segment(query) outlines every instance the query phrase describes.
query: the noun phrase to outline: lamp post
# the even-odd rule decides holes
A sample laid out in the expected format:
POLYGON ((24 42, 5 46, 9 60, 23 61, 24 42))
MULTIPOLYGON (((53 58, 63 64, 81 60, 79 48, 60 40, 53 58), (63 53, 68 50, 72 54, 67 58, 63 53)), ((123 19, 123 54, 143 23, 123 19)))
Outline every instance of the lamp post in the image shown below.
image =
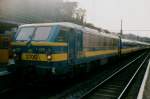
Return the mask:
POLYGON ((119 36, 119 56, 121 56, 122 43, 122 36, 123 32, 122 25, 122 19, 121 21, 121 28, 119 36))

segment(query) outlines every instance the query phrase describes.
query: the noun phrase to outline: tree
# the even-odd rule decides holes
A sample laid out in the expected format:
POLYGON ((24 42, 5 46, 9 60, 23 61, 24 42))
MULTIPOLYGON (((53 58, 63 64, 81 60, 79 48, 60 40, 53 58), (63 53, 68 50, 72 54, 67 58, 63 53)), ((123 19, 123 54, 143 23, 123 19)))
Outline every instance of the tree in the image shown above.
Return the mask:
POLYGON ((13 21, 16 21, 24 23, 47 22, 65 21, 71 21, 75 19, 73 18, 74 12, 77 7, 77 2, 65 2, 62 0, 10 0, 3 0, 3 3, 1 0, 0 5, 2 2, 2 7, 0 7, 0 19, 5 19, 13 21))
POLYGON ((80 24, 84 24, 85 18, 85 16, 86 10, 81 8, 79 8, 75 10, 74 15, 75 20, 80 24))

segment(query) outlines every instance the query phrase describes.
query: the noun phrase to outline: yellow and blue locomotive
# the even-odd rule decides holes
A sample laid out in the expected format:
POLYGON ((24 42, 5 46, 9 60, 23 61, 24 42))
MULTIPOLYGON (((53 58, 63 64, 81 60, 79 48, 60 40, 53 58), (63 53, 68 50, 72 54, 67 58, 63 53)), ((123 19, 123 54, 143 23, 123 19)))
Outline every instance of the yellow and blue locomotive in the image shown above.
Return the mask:
POLYGON ((62 22, 58 23, 50 23, 32 24, 28 24, 19 26, 18 31, 14 37, 14 39, 12 43, 14 57, 16 68, 19 68, 34 67, 35 72, 39 75, 59 76, 60 75, 70 75, 73 73, 83 71, 88 72, 90 69, 92 65, 88 65, 92 63, 103 64, 107 62, 109 58, 117 56, 120 52, 120 50, 123 55, 124 54, 143 49, 149 45, 149 44, 136 41, 134 41, 123 39, 121 40, 122 42, 120 43, 120 39, 117 35, 109 34, 93 29, 71 23, 65 22, 62 22), (142 48, 139 46, 143 46, 142 48))

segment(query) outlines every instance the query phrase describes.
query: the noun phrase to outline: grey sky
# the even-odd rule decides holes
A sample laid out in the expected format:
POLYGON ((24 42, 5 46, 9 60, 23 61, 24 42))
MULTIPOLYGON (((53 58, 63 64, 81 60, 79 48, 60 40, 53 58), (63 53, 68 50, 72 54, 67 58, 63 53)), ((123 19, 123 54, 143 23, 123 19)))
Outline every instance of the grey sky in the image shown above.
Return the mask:
MULTIPOLYGON (((79 6, 86 9, 87 10, 86 14, 86 20, 96 25, 97 26, 102 27, 108 29, 112 31, 117 31, 117 33, 120 29, 120 20, 123 19, 123 26, 124 30, 150 30, 150 8, 149 3, 150 5, 150 0, 66 0, 69 1, 77 1, 79 2, 79 6)), ((150 38, 150 31, 126 31, 126 33, 133 33, 137 35, 145 36, 149 36, 150 38)), ((124 32, 125 34, 125 31, 124 32)))

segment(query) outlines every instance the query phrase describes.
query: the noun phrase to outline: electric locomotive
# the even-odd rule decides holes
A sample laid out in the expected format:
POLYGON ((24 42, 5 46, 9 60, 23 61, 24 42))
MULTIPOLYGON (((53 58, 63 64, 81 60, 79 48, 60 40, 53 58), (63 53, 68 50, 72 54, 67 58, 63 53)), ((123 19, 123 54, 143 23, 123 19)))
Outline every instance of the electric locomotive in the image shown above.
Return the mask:
MULTIPOLYGON (((91 68, 92 65, 88 65, 91 64, 95 64, 93 63, 100 64, 106 64, 109 59, 109 58, 117 56, 120 52, 121 49, 121 53, 124 54, 132 52, 141 49, 140 47, 137 47, 137 44, 144 45, 144 43, 140 43, 128 40, 122 39, 122 43, 120 43, 120 39, 117 35, 109 34, 103 32, 99 32, 98 30, 88 28, 84 26, 77 25, 72 23, 65 22, 61 22, 59 23, 50 23, 32 24, 28 24, 19 26, 18 31, 14 37, 14 39, 12 43, 13 49, 14 59, 16 67, 17 68, 33 68, 37 75, 44 76, 46 75, 51 76, 58 76, 71 75, 77 72, 89 72, 91 68)), ((147 46, 146 43, 145 46, 147 46)))

